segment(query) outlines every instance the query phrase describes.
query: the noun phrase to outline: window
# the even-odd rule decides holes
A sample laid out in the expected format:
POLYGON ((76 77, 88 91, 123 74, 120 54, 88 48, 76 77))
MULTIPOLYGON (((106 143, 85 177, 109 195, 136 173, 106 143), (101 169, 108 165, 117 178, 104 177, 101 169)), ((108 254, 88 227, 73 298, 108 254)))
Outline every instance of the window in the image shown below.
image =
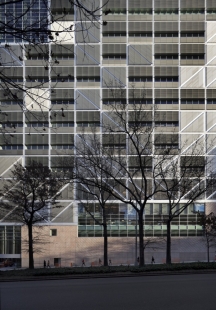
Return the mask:
POLYGON ((129 77, 129 82, 152 82, 152 77, 150 76, 142 76, 144 77, 140 76, 138 77, 129 77))
POLYGON ((21 101, 0 101, 0 105, 12 105, 23 104, 23 102, 21 101))
POLYGON ((129 127, 134 128, 139 128, 140 126, 145 127, 152 127, 152 122, 142 121, 137 121, 135 122, 130 122, 128 123, 129 127))
POLYGON ((108 55, 103 55, 103 58, 106 59, 126 59, 126 54, 109 54, 111 55, 106 54, 108 55))
POLYGON ((77 122, 77 127, 100 127, 100 122, 77 122))
POLYGON ((0 127, 7 128, 5 127, 10 127, 16 129, 18 127, 23 127, 23 122, 16 123, 12 122, 9 122, 5 123, 0 123, 0 127))
POLYGON ((207 99, 207 104, 216 104, 216 99, 207 99))
POLYGON ((205 54, 186 54, 188 55, 182 54, 181 57, 182 61, 184 59, 188 60, 186 59, 191 60, 195 60, 193 59, 200 60, 198 59, 202 60, 205 59, 205 54))
POLYGON ((179 123, 178 122, 174 122, 170 121, 172 122, 168 122, 164 121, 166 122, 155 122, 155 126, 158 127, 178 127, 179 125, 179 123))
POLYGON ((27 123, 27 127, 49 127, 49 123, 45 123, 41 122, 42 123, 38 122, 34 122, 36 123, 27 123))
POLYGON ((159 55, 158 53, 156 56, 155 54, 155 59, 164 59, 166 60, 169 59, 167 60, 172 59, 178 59, 178 54, 161 54, 159 55))
POLYGON ((205 102, 205 100, 203 99, 182 99, 181 102, 181 104, 204 104, 205 102))
POLYGON ((155 14, 178 14, 178 9, 156 9, 155 12, 155 14))
POLYGON ((161 149, 178 149, 178 144, 156 144, 155 147, 161 149))
POLYGON ((155 104, 178 104, 178 99, 156 99, 155 102, 155 104))
MULTIPOLYGON (((112 14, 126 14, 127 11, 126 8, 111 8, 109 13, 112 14)), ((103 12, 106 16, 107 13, 107 9, 104 9, 103 12)))
POLYGON ((126 32, 116 32, 118 31, 115 32, 103 33, 103 36, 106 37, 117 37, 126 36, 126 32))
POLYGON ((155 37, 178 37, 178 32, 156 32, 155 35, 155 37))
POLYGON ((60 144, 58 145, 52 145, 52 149, 73 149, 74 147, 74 145, 72 144, 60 144))
POLYGON ((66 104, 64 105, 70 104, 74 104, 74 100, 70 99, 66 100, 51 100, 51 104, 66 104))
POLYGON ((23 149, 23 145, 3 145, 1 146, 2 150, 22 150, 23 149))
POLYGON ((45 53, 39 53, 35 55, 29 55, 29 58, 27 54, 27 57, 30 61, 31 60, 41 60, 48 61, 49 59, 49 55, 47 54, 46 56, 45 53))
POLYGON ((208 9, 207 12, 209 14, 216 14, 216 9, 208 9))
POLYGON ((185 8, 187 9, 182 9, 181 12, 181 14, 204 14, 205 12, 204 7, 203 9, 201 8, 197 9, 193 8, 189 9, 191 8, 185 8))
POLYGON ((178 76, 164 76, 162 77, 155 77, 155 82, 178 82, 178 76))
POLYGON ((55 64, 56 62, 57 64, 58 60, 73 59, 74 57, 74 52, 73 54, 72 50, 70 54, 60 54, 56 55, 55 53, 55 58, 53 60, 55 64))
POLYGON ((152 37, 152 32, 129 32, 129 37, 152 37))
POLYGON ((152 9, 148 9, 142 8, 143 9, 139 8, 132 8, 130 9, 129 10, 129 14, 152 14, 152 9))
POLYGON ((181 37, 204 37, 205 33, 203 32, 190 32, 184 33, 186 32, 181 32, 181 37))
POLYGON ((100 77, 92 77, 88 76, 90 77, 77 77, 77 82, 100 82, 100 77))
POLYGON ((27 149, 30 150, 48 150, 49 149, 49 145, 27 145, 27 149))
POLYGON ((52 77, 51 83, 52 82, 74 82, 74 77, 72 76, 62 77, 58 76, 60 77, 52 77))
POLYGON ((152 104, 152 99, 130 99, 129 102, 129 104, 152 104))
POLYGON ((50 236, 57 236, 57 229, 50 229, 50 236))
POLYGON ((49 82, 49 78, 47 77, 30 77, 30 76, 26 78, 26 82, 32 82, 45 83, 49 82))
POLYGON ((59 122, 57 123, 52 123, 52 127, 74 127, 74 122, 59 122))
POLYGON ((112 150, 116 149, 120 150, 121 149, 126 149, 126 145, 118 144, 109 144, 111 145, 106 144, 102 146, 104 147, 102 148, 107 149, 112 149, 112 150))
POLYGON ((107 105, 112 104, 126 104, 126 99, 121 99, 117 100, 111 99, 105 99, 104 101, 103 99, 103 104, 107 105))

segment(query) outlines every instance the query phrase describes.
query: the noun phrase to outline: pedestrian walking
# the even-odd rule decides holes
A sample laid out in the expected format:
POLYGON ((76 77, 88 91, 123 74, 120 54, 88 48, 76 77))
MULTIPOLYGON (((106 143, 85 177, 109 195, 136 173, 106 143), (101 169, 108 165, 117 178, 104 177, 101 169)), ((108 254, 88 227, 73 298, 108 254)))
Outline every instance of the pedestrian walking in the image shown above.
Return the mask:
POLYGON ((155 263, 155 260, 153 256, 152 257, 151 263, 153 263, 151 264, 155 263))
POLYGON ((86 260, 82 259, 82 267, 86 266, 85 265, 85 261, 86 260))
POLYGON ((140 259, 141 258, 137 257, 137 263, 139 266, 140 259))
POLYGON ((47 266, 47 268, 50 268, 50 264, 48 259, 47 266))
POLYGON ((112 265, 112 262, 110 258, 109 261, 109 265, 112 265))
POLYGON ((44 268, 46 268, 46 260, 44 260, 44 268))
POLYGON ((102 262, 100 258, 99 259, 99 266, 102 266, 102 262))

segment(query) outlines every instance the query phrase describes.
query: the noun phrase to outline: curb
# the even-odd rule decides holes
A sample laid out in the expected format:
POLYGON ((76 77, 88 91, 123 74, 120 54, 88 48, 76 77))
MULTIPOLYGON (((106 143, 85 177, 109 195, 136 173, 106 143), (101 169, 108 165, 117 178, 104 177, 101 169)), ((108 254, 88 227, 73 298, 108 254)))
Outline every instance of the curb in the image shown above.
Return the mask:
POLYGON ((215 274, 216 270, 184 270, 180 271, 169 271, 153 272, 127 273, 95 274, 89 274, 81 275, 83 274, 74 275, 70 275, 48 276, 40 276, 28 277, 10 278, 0 279, 0 283, 3 282, 15 282, 34 281, 38 281, 57 280, 61 280, 82 279, 86 279, 107 278, 120 278, 133 277, 154 276, 165 276, 170 275, 168 276, 177 275, 181 275, 202 274, 215 274))

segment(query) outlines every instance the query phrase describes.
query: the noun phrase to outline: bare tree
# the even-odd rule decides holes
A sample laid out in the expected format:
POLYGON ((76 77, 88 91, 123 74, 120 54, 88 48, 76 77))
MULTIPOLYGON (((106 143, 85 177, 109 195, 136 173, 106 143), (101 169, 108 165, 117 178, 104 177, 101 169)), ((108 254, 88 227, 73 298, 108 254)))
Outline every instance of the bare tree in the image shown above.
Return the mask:
POLYGON ((210 248, 216 246, 216 217, 214 213, 212 211, 210 214, 206 214, 198 212, 198 219, 197 224, 202 226, 203 230, 203 234, 206 246, 207 253, 207 257, 208 263, 210 260, 210 248))
MULTIPOLYGON (((80 43, 89 44, 89 30, 93 27, 99 28, 101 24, 101 10, 107 3, 100 5, 100 1, 96 0, 84 1, 86 0, 61 0, 57 1, 37 0, 28 1, 20 0, 2 0, 0 6, 1 10, 0 15, 0 42, 2 43, 0 47, 0 100, 3 107, 0 112, 0 121, 3 125, 0 129, 2 133, 7 133, 12 134, 15 130, 17 125, 11 118, 7 111, 14 103, 25 115, 26 119, 33 117, 35 122, 43 120, 45 122, 49 121, 50 116, 49 111, 53 110, 50 101, 55 88, 60 84, 65 83, 70 83, 74 81, 73 69, 71 64, 67 69, 62 68, 62 58, 70 56, 73 61, 74 53, 74 38, 75 34, 80 37, 80 43), (37 111, 41 111, 40 117, 37 111)), ((64 107, 55 113, 63 114, 64 107)))
POLYGON ((108 172, 110 168, 110 164, 100 151, 102 151, 101 146, 100 135, 92 131, 92 134, 80 134, 79 139, 82 143, 77 143, 76 152, 76 169, 77 197, 82 203, 84 209, 98 226, 99 225, 103 227, 103 235, 104 245, 103 249, 104 259, 104 266, 108 266, 108 234, 107 230, 108 222, 108 214, 110 210, 110 207, 108 203, 113 197, 112 192, 117 185, 111 180, 108 172), (92 207, 93 203, 97 203, 97 211, 92 207))
POLYGON ((1 196, 0 204, 1 212, 7 220, 11 220, 18 221, 27 226, 28 232, 28 242, 29 264, 29 268, 34 269, 34 262, 33 257, 34 249, 33 242, 35 241, 33 235, 33 228, 35 224, 43 223, 50 219, 51 213, 51 208, 58 207, 56 201, 59 196, 59 190, 62 185, 62 180, 52 173, 48 167, 46 167, 39 163, 33 161, 31 165, 25 168, 20 164, 14 165, 14 168, 11 172, 11 179, 4 180, 4 184, 1 192, 1 196))
MULTIPOLYGON (((153 165, 153 152, 154 142, 153 138, 154 120, 156 111, 142 99, 136 100, 127 105, 124 99, 124 95, 125 89, 109 89, 114 99, 102 116, 102 127, 103 135, 98 139, 97 150, 91 146, 93 143, 86 140, 84 136, 79 137, 82 144, 86 145, 84 153, 89 153, 91 148, 91 155, 89 165, 93 166, 98 166, 97 159, 99 153, 106 165, 100 166, 101 173, 106 176, 106 186, 105 190, 116 200, 131 206, 137 211, 138 219, 139 233, 139 259, 140 266, 144 266, 144 226, 143 222, 144 212, 147 202, 152 199, 157 192, 161 190, 160 186, 156 181, 158 171, 156 165, 153 165), (115 183, 115 187, 111 186, 115 183)), ((161 160, 165 161, 166 153, 161 160)), ((88 139, 96 139, 93 136, 88 139)))
POLYGON ((211 170, 211 164, 207 159, 204 152, 203 143, 197 140, 187 149, 184 145, 182 149, 178 149, 175 154, 171 154, 169 149, 165 149, 166 156, 159 159, 156 165, 157 169, 157 175, 156 182, 159 184, 160 188, 159 194, 157 198, 167 200, 167 215, 163 216, 163 222, 165 222, 167 227, 166 238, 166 263, 171 264, 171 223, 182 214, 188 207, 199 199, 202 199, 205 194, 215 183, 215 177, 211 170))
POLYGON ((189 151, 179 145, 179 135, 176 129, 178 126, 178 120, 177 111, 173 111, 171 117, 169 112, 157 110, 156 106, 149 105, 145 98, 145 91, 143 98, 131 98, 127 104, 125 97, 125 89, 120 87, 116 88, 109 87, 111 99, 102 115, 101 131, 102 135, 97 140, 97 151, 92 147, 95 136, 89 137, 88 142, 84 136, 80 136, 79 142, 86 145, 83 155, 87 153, 91 153, 89 165, 94 167, 98 165, 97 160, 98 155, 100 153, 107 165, 100 166, 101 173, 106 174, 106 184, 111 184, 104 189, 113 195, 113 199, 129 205, 136 211, 138 216, 139 236, 139 248, 140 266, 144 266, 144 211, 149 200, 153 200, 161 199, 168 202, 168 208, 167 213, 163 220, 167 223, 167 263, 171 263, 171 221, 176 218, 191 204, 202 197, 214 182, 214 175, 211 171, 209 163, 207 169, 207 161, 205 155, 203 144, 198 140, 193 143, 189 151), (116 189, 112 187, 112 182, 117 185, 116 189), (167 127, 164 133, 161 125, 164 129, 164 123, 167 127), (208 169, 207 178, 205 173, 208 169))

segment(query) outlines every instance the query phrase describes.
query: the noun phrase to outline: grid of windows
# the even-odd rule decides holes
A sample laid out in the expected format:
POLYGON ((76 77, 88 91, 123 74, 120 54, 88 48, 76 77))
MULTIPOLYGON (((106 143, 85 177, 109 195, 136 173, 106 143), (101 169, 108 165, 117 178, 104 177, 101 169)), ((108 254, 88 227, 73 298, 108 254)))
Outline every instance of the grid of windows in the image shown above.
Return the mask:
MULTIPOLYGON (((136 234, 136 225, 137 221, 134 209, 129 206, 122 204, 108 204, 106 209, 108 228, 108 236, 113 237, 134 237, 136 234)), ((146 204, 145 213, 143 217, 144 225, 144 236, 166 237, 166 217, 168 213, 168 204, 156 203, 154 204, 146 204)), ((201 226, 197 225, 197 215, 194 211, 195 206, 192 204, 178 217, 173 219, 172 224, 172 236, 203 236, 203 231, 201 226)), ((78 227, 78 233, 80 237, 99 237, 103 236, 103 230, 102 226, 96 224, 90 215, 85 210, 83 204, 79 206, 78 227)), ((95 204, 88 205, 88 209, 92 212, 99 222, 102 221, 102 212, 99 205, 95 204)))

